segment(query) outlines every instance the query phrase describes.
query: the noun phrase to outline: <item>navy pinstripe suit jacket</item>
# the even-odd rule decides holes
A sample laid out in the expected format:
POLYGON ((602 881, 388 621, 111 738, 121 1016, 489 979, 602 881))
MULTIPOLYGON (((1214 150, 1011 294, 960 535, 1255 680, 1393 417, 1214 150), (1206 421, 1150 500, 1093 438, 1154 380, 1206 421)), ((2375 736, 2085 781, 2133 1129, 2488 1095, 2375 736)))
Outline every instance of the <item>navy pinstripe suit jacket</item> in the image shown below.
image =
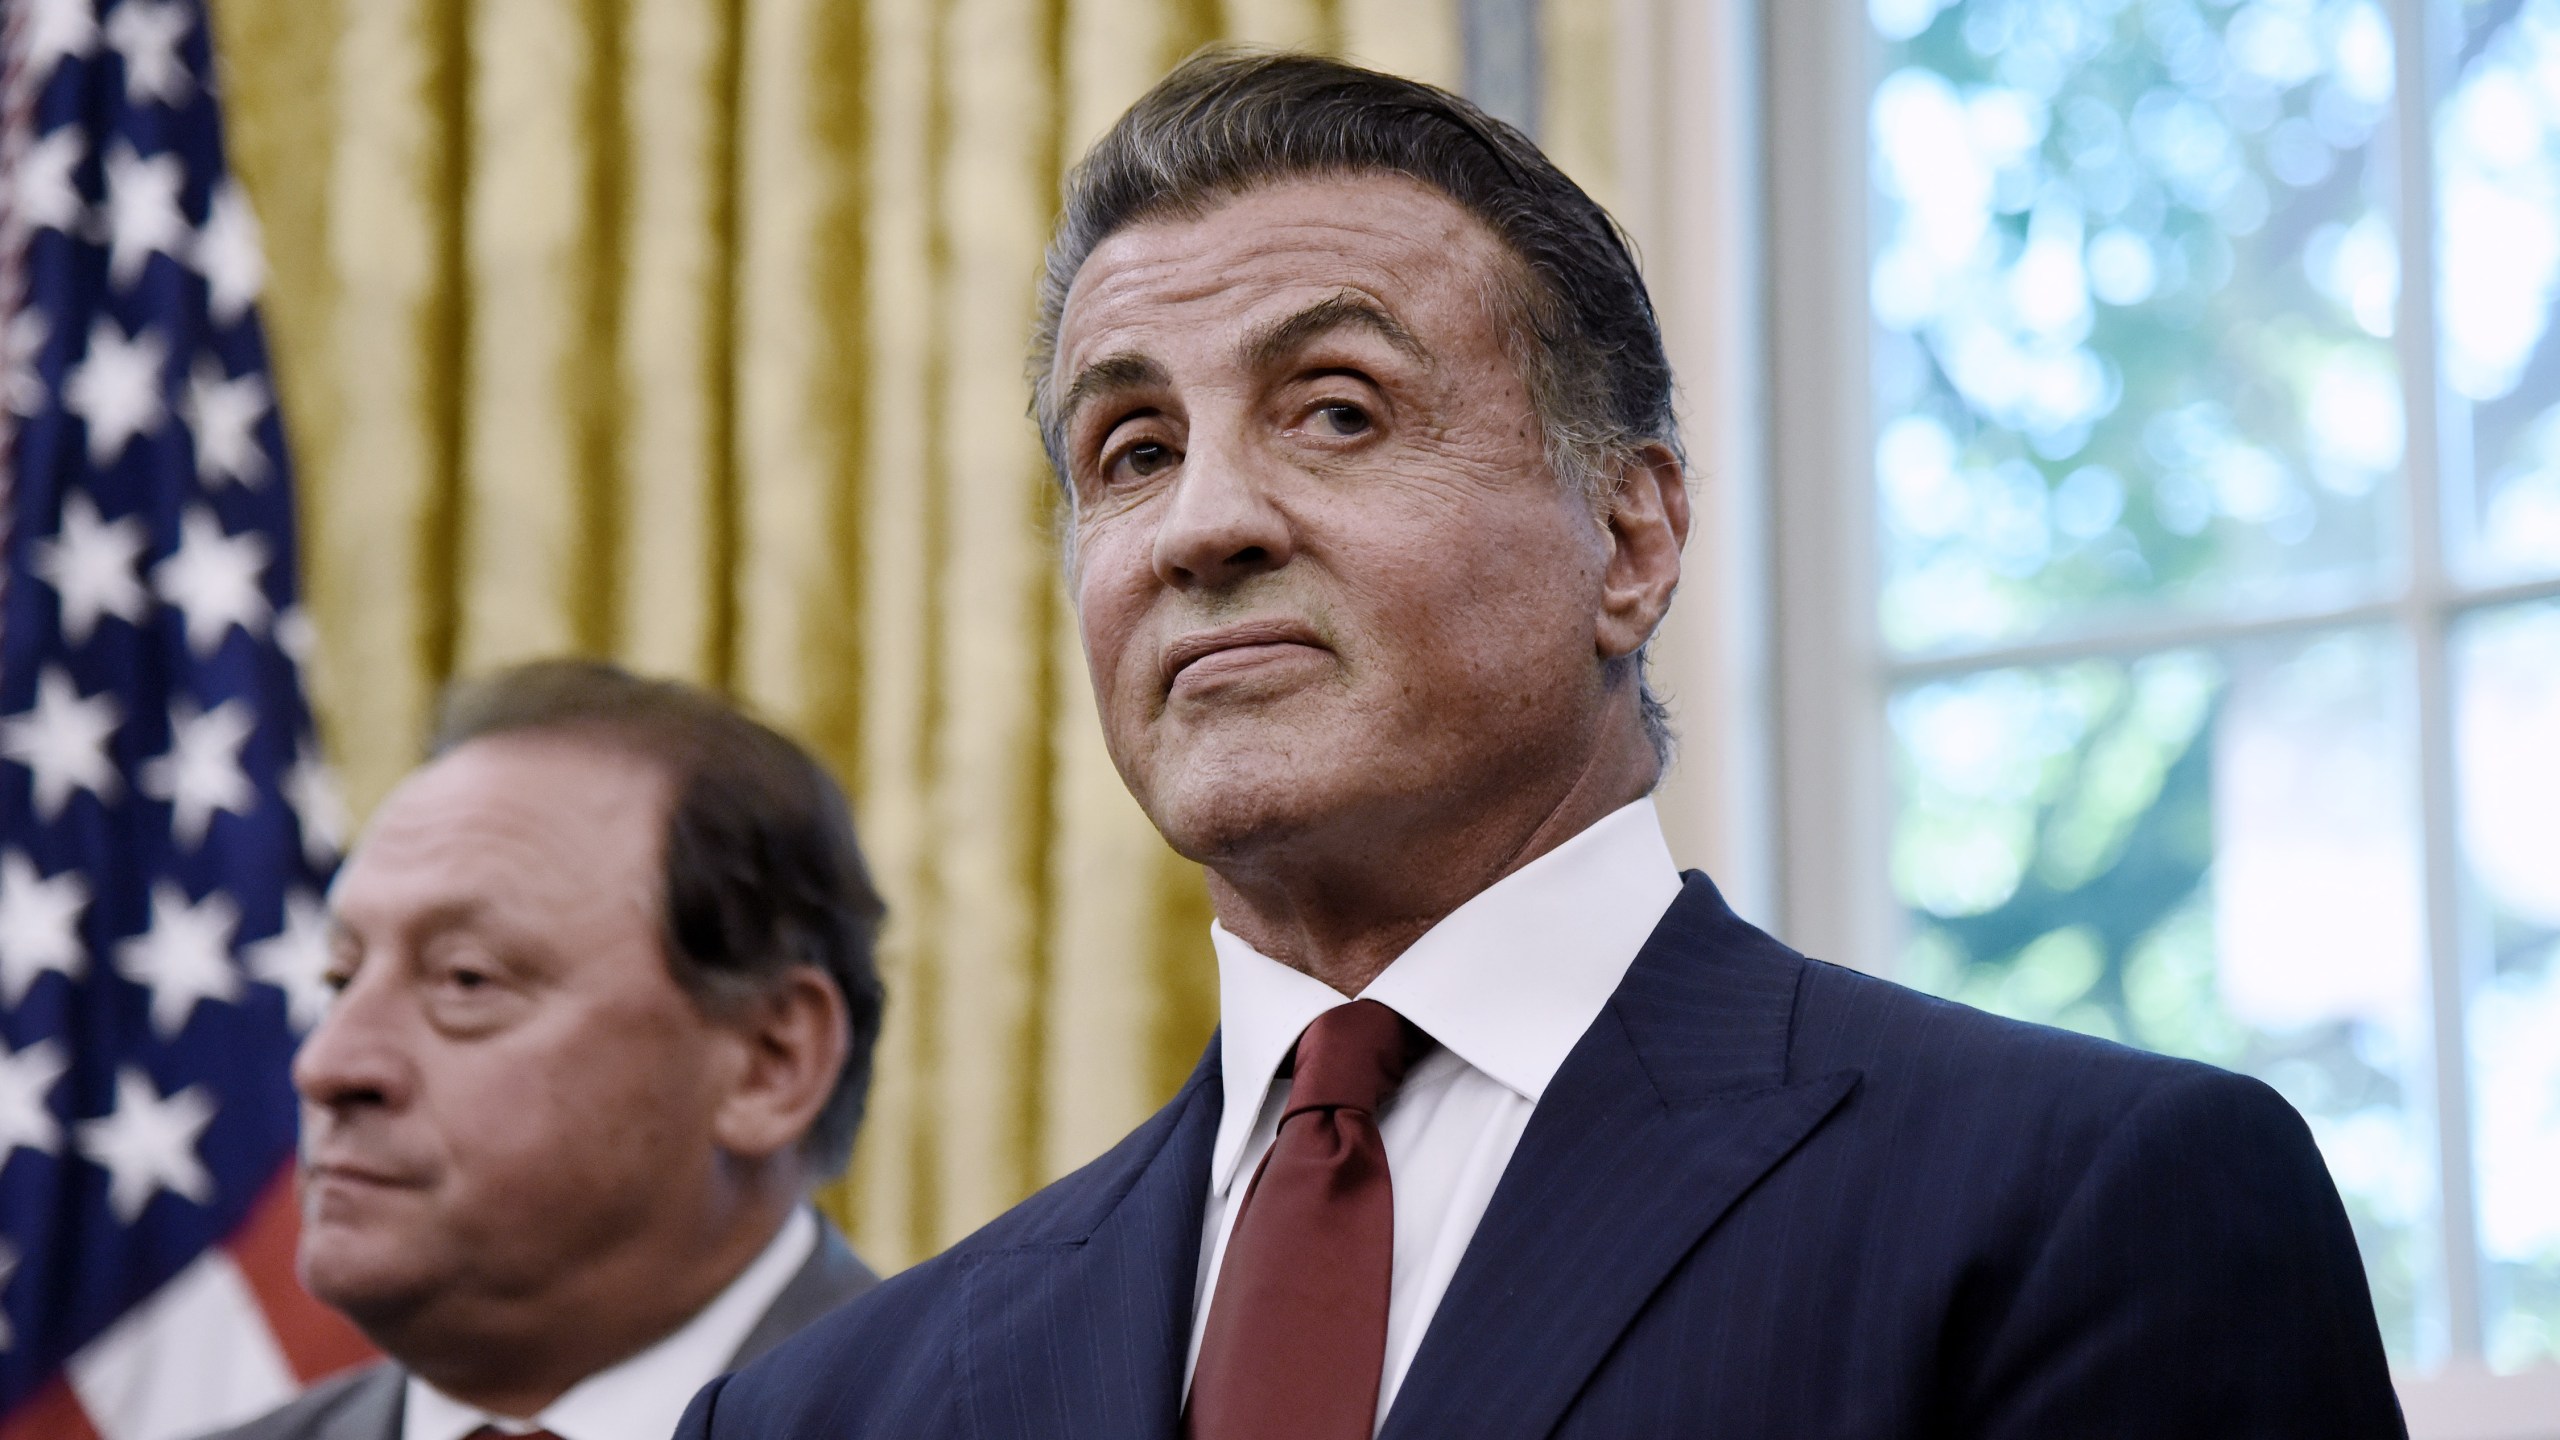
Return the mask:
MULTIPOLYGON (((2272 1090, 2222 1071, 1992 1017, 1798 956, 1736 917, 1695 874, 1542 1099, 1428 1331, 1383 1431, 1383 1440, 1686 1437, 1785 1440, 2276 1437, 2347 1440, 2403 1434, 2361 1266, 2340 1202, 2302 1121, 2272 1090)), ((677 1440, 807 1437, 1166 1440, 1176 1437, 1209 1155, 1222 1101, 1214 1046, 1175 1100, 1107 1155, 696 1398, 677 1440)))

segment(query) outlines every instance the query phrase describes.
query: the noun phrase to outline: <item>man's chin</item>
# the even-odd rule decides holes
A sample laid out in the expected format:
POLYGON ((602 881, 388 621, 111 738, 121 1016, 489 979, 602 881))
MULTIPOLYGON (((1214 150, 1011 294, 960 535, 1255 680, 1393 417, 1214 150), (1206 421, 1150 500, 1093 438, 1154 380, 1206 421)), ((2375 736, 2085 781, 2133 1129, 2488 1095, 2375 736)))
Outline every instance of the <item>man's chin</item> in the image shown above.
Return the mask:
POLYGON ((378 1236, 332 1236, 324 1231, 305 1231, 297 1260, 297 1273, 306 1291, 346 1316, 379 1345, 386 1333, 397 1333, 438 1289, 436 1279, 419 1262, 419 1252, 378 1236))
POLYGON ((1278 752, 1266 751, 1216 766, 1191 767, 1149 797, 1148 814, 1171 847, 1191 861, 1208 866, 1247 862, 1322 830, 1347 807, 1332 800, 1333 787, 1306 767, 1290 765, 1278 752))

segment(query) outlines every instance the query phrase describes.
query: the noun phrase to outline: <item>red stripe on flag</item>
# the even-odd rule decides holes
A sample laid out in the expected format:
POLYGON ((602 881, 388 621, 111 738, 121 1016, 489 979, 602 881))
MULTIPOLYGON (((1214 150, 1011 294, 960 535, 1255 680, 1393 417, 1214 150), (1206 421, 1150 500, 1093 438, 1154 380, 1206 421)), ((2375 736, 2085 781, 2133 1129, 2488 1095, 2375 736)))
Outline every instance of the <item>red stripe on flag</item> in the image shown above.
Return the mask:
POLYGON ((0 1440, 98 1440, 97 1434, 65 1379, 59 1375, 0 1424, 0 1440))
POLYGON ((379 1357, 351 1322, 315 1298, 300 1284, 295 1271, 299 1208, 294 1187, 294 1167, 290 1161, 282 1167, 225 1246, 253 1292, 297 1378, 306 1384, 379 1357))

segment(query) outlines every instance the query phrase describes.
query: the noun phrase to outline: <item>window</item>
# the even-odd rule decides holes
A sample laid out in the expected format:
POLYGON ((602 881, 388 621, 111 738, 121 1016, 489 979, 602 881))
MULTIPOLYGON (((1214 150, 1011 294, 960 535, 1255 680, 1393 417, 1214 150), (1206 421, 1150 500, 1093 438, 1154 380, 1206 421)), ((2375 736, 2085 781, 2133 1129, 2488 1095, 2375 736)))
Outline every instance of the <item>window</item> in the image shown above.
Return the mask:
MULTIPOLYGON (((1675 348, 1764 356, 1765 398, 1747 375, 1684 375, 1709 423, 1759 427, 1775 572, 1768 590, 1780 864, 1767 910, 1791 941, 1990 1009, 2211 1061, 2267 1079, 2309 1119, 2349 1207, 2418 1434, 2560 1436, 2560 335, 2560 0, 1724 0, 1704 27, 1670 4, 1632 7, 1639 40, 1704 67, 1716 45, 1761 45, 1760 102, 1707 152, 1760 171, 1750 187, 1638 165, 1675 195, 1637 222, 1672 289, 1716 271, 1723 306, 1667 304, 1675 348), (1745 235, 1677 225, 1679 192, 1757 198, 1745 235)), ((1712 694, 1752 693, 1745 645, 1708 655, 1712 694)))

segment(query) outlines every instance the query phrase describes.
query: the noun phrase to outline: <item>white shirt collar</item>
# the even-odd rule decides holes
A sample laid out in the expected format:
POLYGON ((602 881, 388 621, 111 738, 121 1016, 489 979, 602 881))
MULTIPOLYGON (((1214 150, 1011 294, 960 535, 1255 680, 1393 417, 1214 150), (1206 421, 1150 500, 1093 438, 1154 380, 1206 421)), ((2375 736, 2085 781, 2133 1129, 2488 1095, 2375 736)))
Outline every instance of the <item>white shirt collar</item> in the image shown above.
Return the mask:
POLYGON ((752 1263, 684 1325, 655 1344, 576 1384, 529 1421, 493 1415, 442 1393, 413 1373, 407 1380, 401 1440, 462 1440, 487 1424, 512 1433, 542 1428, 566 1440, 655 1440, 670 1435, 696 1392, 728 1369, 740 1345, 819 1245, 818 1221, 808 1207, 800 1205, 752 1263))
MULTIPOLYGON (((1534 1104, 1607 1002, 1682 885, 1649 797, 1619 809, 1465 902, 1401 953, 1361 994, 1395 1009, 1466 1063, 1534 1104)), ((1215 923, 1211 933, 1219 964, 1224 1108, 1212 1160, 1211 1188, 1222 1196, 1232 1183, 1278 1067, 1309 1022, 1348 999, 1312 976, 1266 957, 1215 923)))

